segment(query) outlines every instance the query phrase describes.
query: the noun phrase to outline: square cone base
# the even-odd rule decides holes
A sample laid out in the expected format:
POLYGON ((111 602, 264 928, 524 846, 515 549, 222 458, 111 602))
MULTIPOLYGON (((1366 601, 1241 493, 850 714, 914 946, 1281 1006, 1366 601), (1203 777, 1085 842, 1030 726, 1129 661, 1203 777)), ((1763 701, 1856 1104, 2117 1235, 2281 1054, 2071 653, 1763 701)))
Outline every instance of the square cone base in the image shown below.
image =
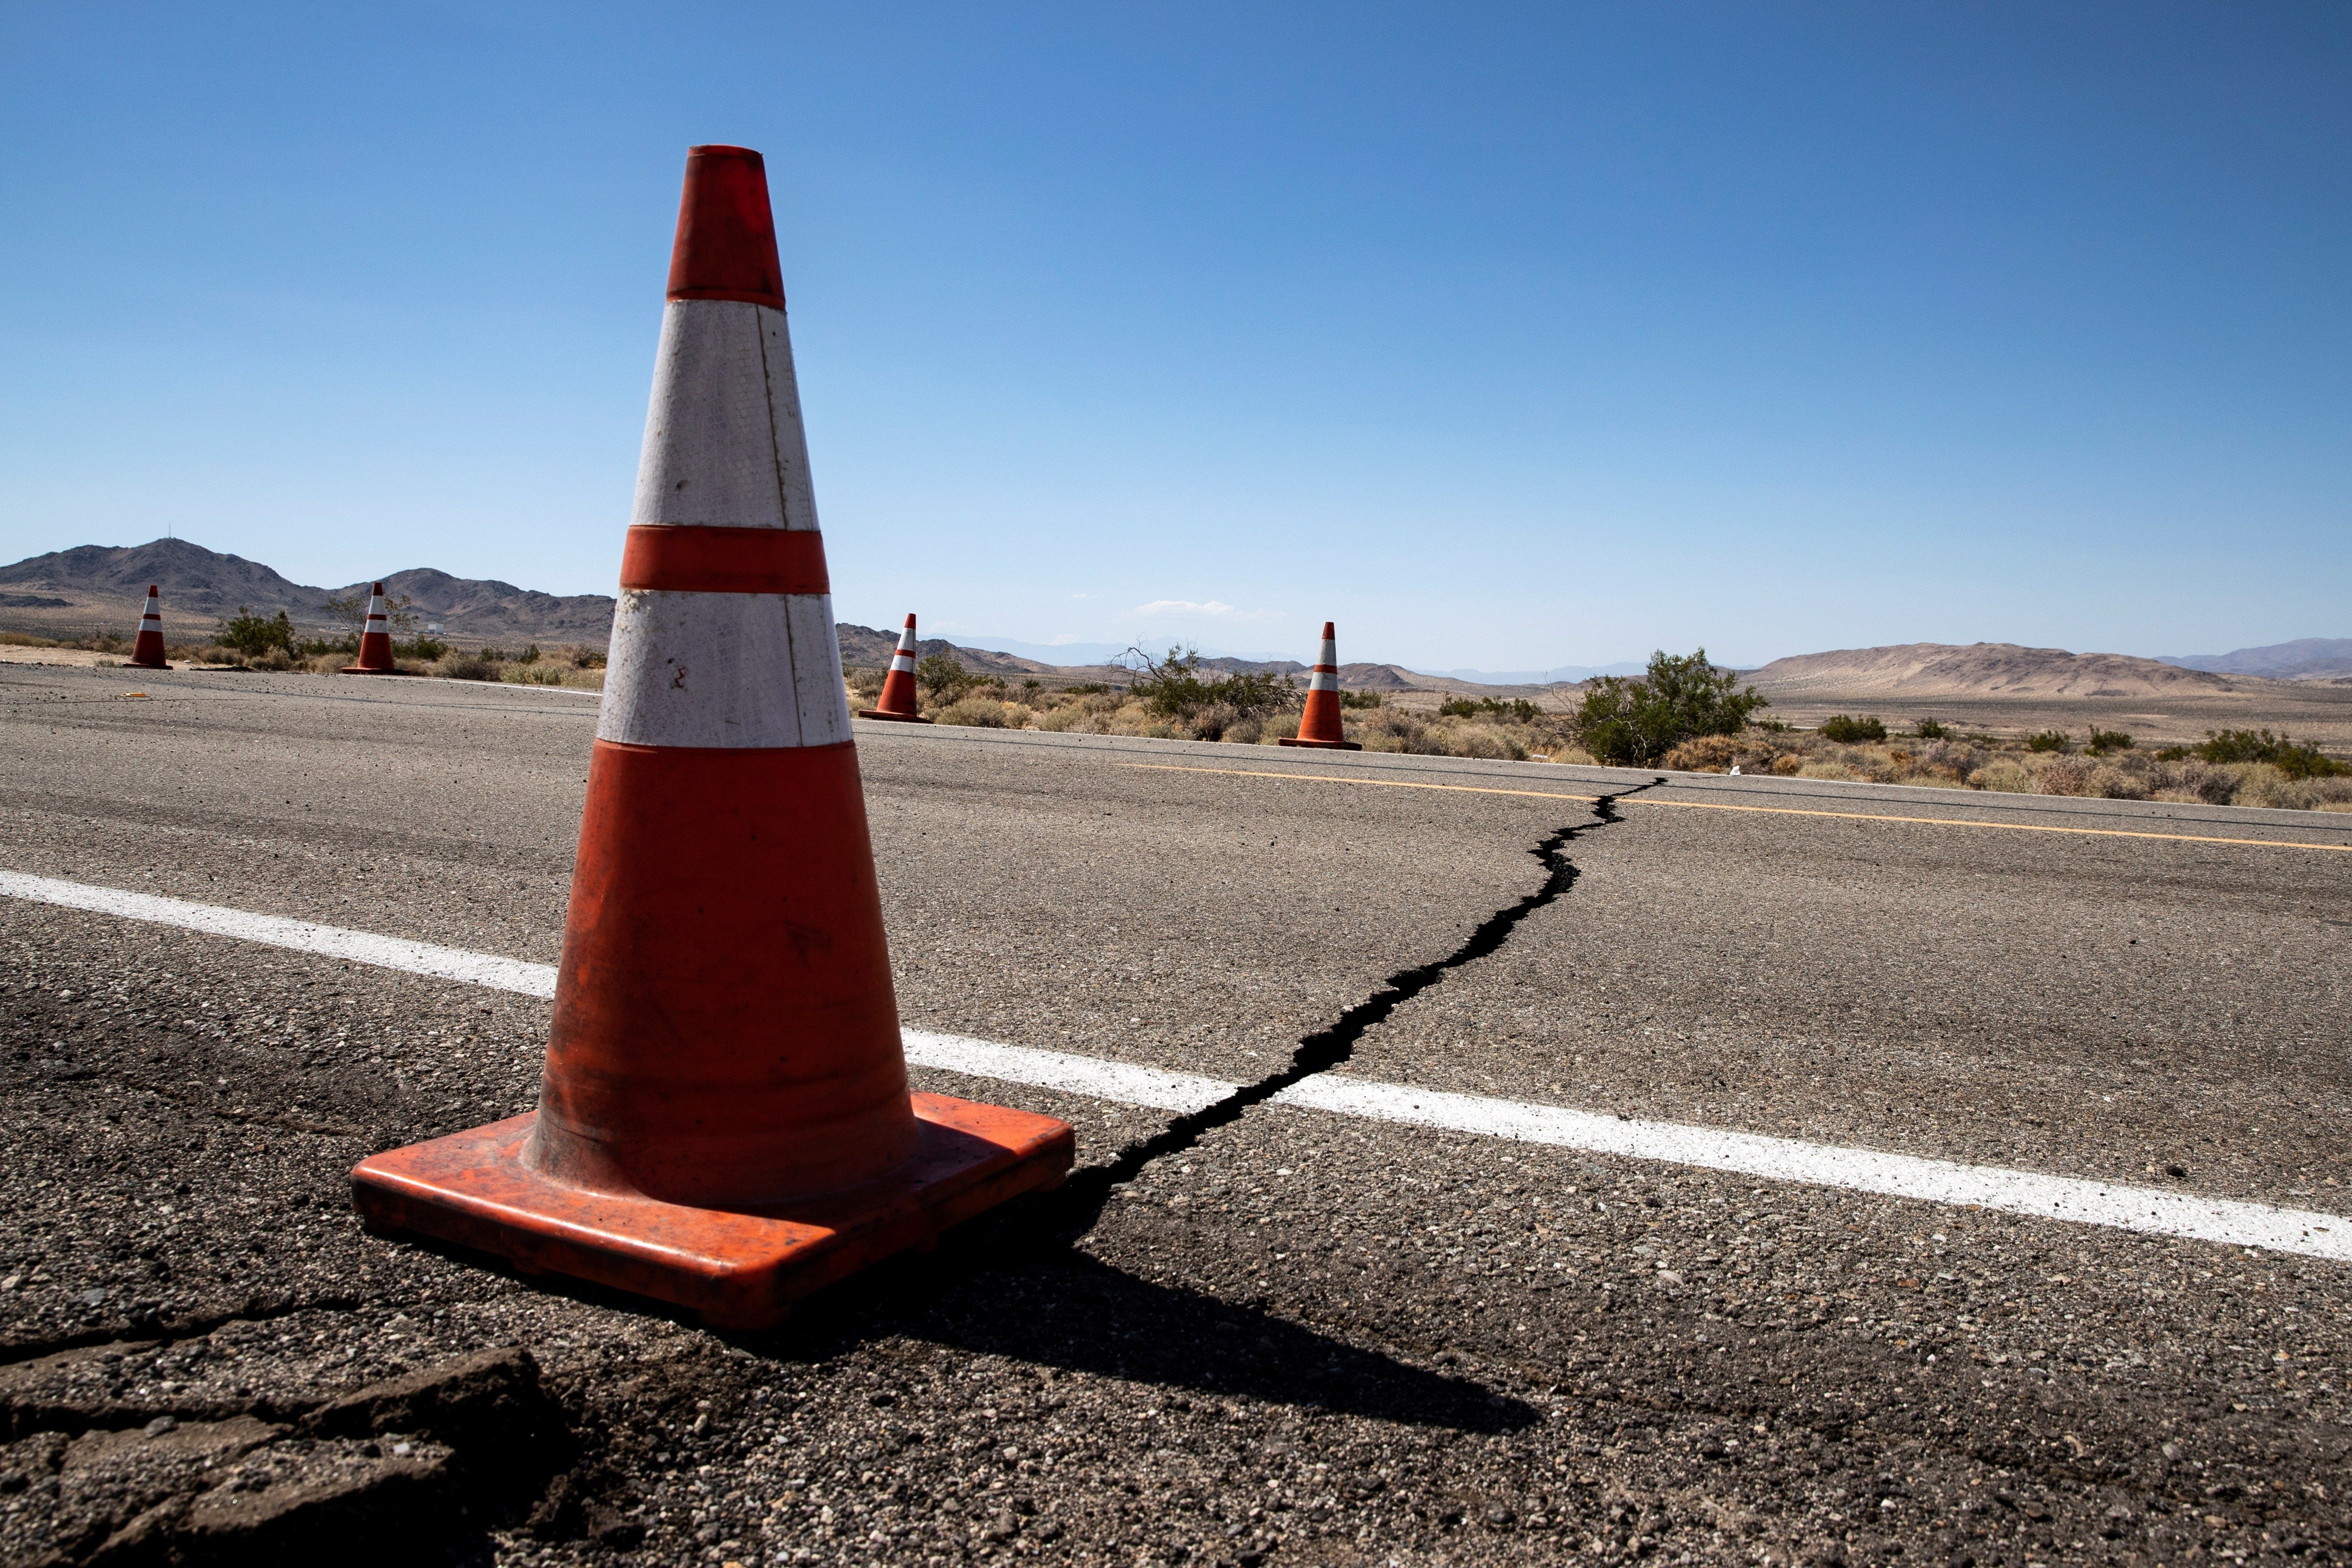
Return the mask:
POLYGON ((535 1112, 370 1157, 352 1171, 355 1203, 372 1232, 425 1235, 505 1258, 524 1274, 562 1274, 691 1308, 715 1329, 760 1329, 782 1323, 795 1300, 902 1251, 929 1247, 942 1231, 1020 1194, 1058 1186, 1073 1163, 1076 1140, 1069 1125, 1053 1118, 932 1094, 911 1095, 921 1139, 914 1159, 882 1180, 820 1198, 756 1210, 708 1210, 634 1194, 594 1192, 555 1182, 525 1166, 520 1159, 535 1121, 535 1112))
POLYGON ((919 715, 875 710, 856 710, 856 716, 864 719, 929 724, 935 721, 919 715))
POLYGON ((1342 741, 1336 742, 1310 740, 1293 738, 1278 738, 1277 743, 1281 746, 1335 750, 1358 751, 1362 749, 1360 743, 1342 741))

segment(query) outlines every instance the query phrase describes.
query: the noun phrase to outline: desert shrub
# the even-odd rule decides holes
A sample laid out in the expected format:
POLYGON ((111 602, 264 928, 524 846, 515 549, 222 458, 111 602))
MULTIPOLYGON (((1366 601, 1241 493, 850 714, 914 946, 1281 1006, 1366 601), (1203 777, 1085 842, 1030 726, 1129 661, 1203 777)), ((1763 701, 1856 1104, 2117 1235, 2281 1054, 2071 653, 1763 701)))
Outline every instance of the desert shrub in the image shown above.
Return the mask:
POLYGON ((2188 758, 2193 754, 2190 748, 2179 744, 2163 748, 2152 753, 2154 760, 2166 763, 2176 762, 2188 758))
POLYGON ((2090 729, 2087 751, 2095 756, 2113 751, 2130 751, 2134 745, 2133 736, 2126 732, 2100 730, 2095 725, 2090 729))
POLYGON ((256 669, 276 672, 289 671, 297 668, 298 661, 294 654, 283 646, 273 646, 249 659, 249 667, 256 669))
POLYGON ((1743 761, 1748 750, 1738 737, 1709 735, 1685 742, 1669 752, 1661 759, 1660 765, 1670 770, 1723 773, 1735 763, 1743 761))
POLYGON ((1382 709, 1350 735, 1368 751, 1431 755, 1447 754, 1447 748, 1425 723, 1406 710, 1382 709))
POLYGON ((1288 676, 1271 672, 1240 672, 1203 679, 1201 655, 1194 649, 1171 647, 1165 659, 1156 661, 1131 649, 1146 661, 1131 684, 1130 692, 1153 715, 1166 720, 1190 719, 1206 710, 1221 707, 1231 709, 1234 717, 1259 717, 1286 709, 1299 699, 1288 676))
POLYGON ((1797 776, 1811 779, 1853 782, 1859 779, 1855 770, 1848 764, 1835 760, 1802 760, 1797 771, 1797 776))
POLYGON ((1522 699, 1512 700, 1454 698, 1441 703, 1438 711, 1443 716, 1472 718, 1491 716, 1524 725, 1533 724, 1543 717, 1542 710, 1535 703, 1522 699))
POLYGON ((1059 732, 1080 729, 1088 721, 1089 717, 1083 706, 1075 704, 1063 704, 1041 714, 1035 722, 1041 731, 1059 732))
POLYGON ((1750 687, 1740 689, 1734 672, 1710 665, 1702 647, 1685 658, 1655 651, 1642 678, 1596 677, 1570 724, 1575 739, 1602 762, 1640 765, 1650 763, 1686 740, 1707 734, 1736 735, 1745 727, 1751 713, 1768 702, 1750 687))
POLYGON ((555 686, 563 685, 562 670, 559 668, 532 665, 528 667, 520 668, 509 672, 508 679, 514 682, 555 686))
POLYGON ((2238 769, 2211 765, 2193 757, 2172 771, 2171 784, 2189 797, 2205 804, 2220 805, 2231 804, 2241 781, 2238 769))
POLYGON ((971 696, 962 698, 935 710, 930 716, 936 723, 971 727, 1004 728, 1009 726, 1008 703, 990 698, 971 696))
POLYGON ((2035 792, 2034 778, 2020 762, 2006 758, 1998 758, 1969 774, 1967 779, 1968 787, 1983 791, 2028 794, 2035 792))
POLYGON ((1110 692, 1113 689, 1103 682, 1090 681, 1073 684, 1065 689, 1065 694, 1082 696, 1105 694, 1110 692))
POLYGON ((293 629, 285 611, 281 611, 273 618, 258 616, 241 605, 236 616, 222 620, 215 634, 215 642, 246 656, 249 659, 277 649, 289 656, 289 668, 295 647, 293 629))
POLYGON ((2036 771, 2034 774, 2039 793, 2058 795, 2081 796, 2092 793, 2089 786, 2095 764, 2086 758, 2065 757, 2036 771))
POLYGON ((1976 748, 1963 742, 1948 739, 1938 739, 1922 749, 1917 757, 1918 764, 1926 768, 1950 771, 1957 779, 1963 779, 1983 763, 1982 753, 1976 748))
POLYGON ((1826 739, 1843 744, 1853 744, 1869 742, 1884 742, 1887 736, 1886 727, 1878 717, 1857 719, 1848 715, 1839 714, 1826 719, 1818 727, 1818 732, 1826 739))
POLYGON ((2267 729, 2257 731, 2237 730, 2209 731, 2207 741, 2194 749, 2203 761, 2217 763, 2254 763, 2271 765, 2290 780, 2338 776, 2352 773, 2352 767, 2328 757, 2309 742, 2298 743, 2284 733, 2275 736, 2267 729))
POLYGON ((1228 732, 1239 724, 1244 717, 1237 709, 1228 703, 1215 702, 1200 707, 1184 718, 1185 726, 1196 739, 1214 742, 1225 739, 1228 732))
POLYGON ((1454 755, 1486 760, 1526 760, 1527 749, 1505 732, 1491 726, 1477 725, 1463 729, 1444 737, 1448 750, 1454 755))
MULTIPOLYGON (((394 639, 392 646, 395 658, 409 658, 429 662, 443 658, 450 652, 448 644, 421 635, 404 643, 394 639)), ((494 659, 498 657, 493 650, 485 650, 480 657, 494 659)), ((355 645, 350 651, 356 654, 355 645)))
POLYGON ((1947 727, 1932 718, 1924 718, 1916 721, 1916 735, 1922 740, 1932 741, 1945 739, 1948 733, 1947 727))
POLYGON ((1801 771, 1804 760, 1795 753, 1785 753, 1773 757, 1768 771, 1773 776, 1796 777, 1801 771))
POLYGON ((604 650, 584 648, 574 650, 571 657, 572 662, 576 668, 585 669, 604 667, 608 660, 604 650))
POLYGON ((972 689, 985 683, 983 677, 967 669, 950 654, 939 653, 927 656, 918 662, 915 674, 919 689, 924 698, 936 704, 953 704, 972 689))
POLYGON ((887 671, 859 667, 845 669, 845 680, 850 690, 862 700, 870 701, 878 698, 886 683, 887 671))
POLYGON ((501 679, 500 662, 481 654, 472 656, 461 655, 444 658, 439 663, 436 672, 447 679, 466 680, 496 681, 501 679))
POLYGON ((2068 740, 2063 731, 2053 730, 2027 735, 2024 743, 2030 752, 2037 753, 2064 753, 2068 747, 2068 740))
POLYGON ((1340 707, 1344 710, 1366 710, 1381 708, 1385 703, 1382 694, 1376 691, 1349 691, 1342 690, 1338 693, 1340 707))

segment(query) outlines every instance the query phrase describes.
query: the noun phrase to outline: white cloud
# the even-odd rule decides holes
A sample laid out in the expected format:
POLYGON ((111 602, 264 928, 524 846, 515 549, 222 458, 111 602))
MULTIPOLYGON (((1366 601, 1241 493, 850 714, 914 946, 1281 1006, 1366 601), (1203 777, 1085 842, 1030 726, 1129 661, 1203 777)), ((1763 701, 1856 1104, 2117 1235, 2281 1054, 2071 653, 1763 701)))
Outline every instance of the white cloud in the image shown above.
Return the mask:
POLYGON ((1177 600, 1158 600, 1136 607, 1130 614, 1150 617, 1186 617, 1227 620, 1258 620, 1270 618, 1272 612, 1248 611, 1214 600, 1202 603, 1177 600))

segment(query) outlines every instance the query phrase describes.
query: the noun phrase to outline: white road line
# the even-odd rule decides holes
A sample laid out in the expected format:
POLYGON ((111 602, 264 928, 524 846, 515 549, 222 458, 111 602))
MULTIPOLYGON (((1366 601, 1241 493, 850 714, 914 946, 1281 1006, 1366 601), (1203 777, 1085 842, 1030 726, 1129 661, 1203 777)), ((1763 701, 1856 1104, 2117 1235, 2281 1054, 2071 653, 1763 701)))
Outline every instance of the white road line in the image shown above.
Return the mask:
POLYGON ((320 954, 548 999, 553 997, 554 967, 408 940, 71 881, 0 871, 0 894, 26 900, 320 954))
MULTIPOLYGON (((1273 1098, 1274 1105, 1885 1195, 2352 1262, 2352 1218, 2245 1202, 1751 1134, 1705 1126, 1633 1119, 1326 1074, 1303 1080, 1273 1098)), ((0 895, 224 936, 544 998, 553 994, 554 967, 401 939, 64 880, 0 871, 0 895)), ((1242 1086, 1213 1078, 908 1028, 902 1033, 909 1065, 1187 1114, 1213 1105, 1242 1086)))

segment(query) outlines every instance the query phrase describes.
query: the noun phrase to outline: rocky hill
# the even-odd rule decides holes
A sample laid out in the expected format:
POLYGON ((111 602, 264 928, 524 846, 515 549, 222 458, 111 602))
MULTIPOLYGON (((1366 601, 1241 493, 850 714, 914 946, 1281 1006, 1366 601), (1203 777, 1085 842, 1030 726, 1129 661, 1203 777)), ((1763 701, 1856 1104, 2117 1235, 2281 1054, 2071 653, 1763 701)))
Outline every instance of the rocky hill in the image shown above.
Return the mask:
POLYGON ((1964 646, 1921 644, 1818 653, 1779 659, 1750 673, 1748 679, 1766 695, 1801 696, 1809 692, 1931 696, 2133 697, 2230 691, 2233 685, 2227 677, 2131 656, 2074 653, 2054 648, 2031 648, 2005 643, 1980 643, 1964 646))
POLYGON ((2210 672, 2286 679, 2327 679, 2352 677, 2352 638, 2302 638, 2281 644, 2239 649, 2221 655, 2158 656, 2162 663, 2210 672))
MULTIPOLYGON (((167 637, 177 639, 196 635, 243 606, 266 616, 284 612, 299 628, 318 633, 336 627, 326 600, 368 592, 370 580, 330 589, 294 583, 266 565, 181 540, 166 539, 134 547, 84 546, 37 556, 0 569, 0 616, 21 630, 81 634, 98 628, 133 630, 148 584, 162 589, 167 637)), ((440 623, 449 637, 464 641, 601 644, 608 639, 614 600, 605 595, 555 596, 492 580, 467 580, 426 567, 391 573, 382 579, 390 595, 406 595, 421 622, 440 623)))

